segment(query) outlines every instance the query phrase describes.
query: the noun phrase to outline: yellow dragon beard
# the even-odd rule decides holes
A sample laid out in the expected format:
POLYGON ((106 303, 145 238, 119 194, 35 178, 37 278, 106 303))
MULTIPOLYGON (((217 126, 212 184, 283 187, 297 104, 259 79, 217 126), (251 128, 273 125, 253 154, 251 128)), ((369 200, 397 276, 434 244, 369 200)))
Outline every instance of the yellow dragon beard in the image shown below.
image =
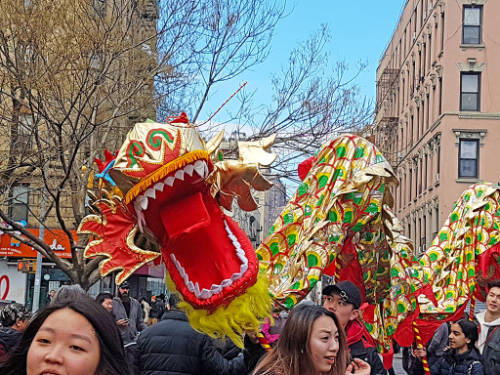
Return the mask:
MULTIPOLYGON (((269 294, 268 287, 269 280, 264 273, 259 273, 257 281, 252 287, 248 288, 246 292, 232 300, 227 306, 221 306, 212 313, 202 309, 196 309, 184 300, 181 295, 177 293, 181 300, 179 303, 178 308, 186 313, 190 324, 192 328, 202 333, 214 338, 218 338, 229 337, 234 344, 241 348, 243 347, 243 336, 245 332, 255 332, 259 331, 263 319, 267 317, 271 318, 271 308, 272 302, 269 294)), ((167 273, 166 283, 169 290, 175 292, 175 284, 167 273)))

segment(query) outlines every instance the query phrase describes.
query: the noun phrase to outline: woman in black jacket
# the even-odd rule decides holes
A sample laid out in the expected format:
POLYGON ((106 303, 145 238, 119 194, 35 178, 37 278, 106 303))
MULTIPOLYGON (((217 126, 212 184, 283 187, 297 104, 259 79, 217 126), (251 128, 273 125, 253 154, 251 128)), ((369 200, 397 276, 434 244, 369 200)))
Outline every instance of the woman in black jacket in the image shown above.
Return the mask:
POLYGON ((475 346, 478 336, 478 332, 476 324, 466 319, 461 319, 455 323, 451 324, 449 338, 449 346, 442 357, 430 368, 432 375, 484 375, 483 366, 480 360, 480 356, 475 346))

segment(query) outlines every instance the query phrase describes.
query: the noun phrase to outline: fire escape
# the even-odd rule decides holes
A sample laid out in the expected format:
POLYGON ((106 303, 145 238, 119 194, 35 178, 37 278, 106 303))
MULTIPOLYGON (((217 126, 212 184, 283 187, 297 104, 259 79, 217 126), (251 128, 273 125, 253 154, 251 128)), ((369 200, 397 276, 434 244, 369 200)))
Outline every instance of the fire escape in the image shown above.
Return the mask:
POLYGON ((386 67, 377 82, 377 93, 376 118, 381 118, 376 125, 377 139, 377 144, 381 149, 388 161, 394 166, 398 163, 397 147, 399 115, 397 105, 397 99, 399 83, 399 77, 400 69, 386 67), (378 117, 380 113, 383 117, 378 117))

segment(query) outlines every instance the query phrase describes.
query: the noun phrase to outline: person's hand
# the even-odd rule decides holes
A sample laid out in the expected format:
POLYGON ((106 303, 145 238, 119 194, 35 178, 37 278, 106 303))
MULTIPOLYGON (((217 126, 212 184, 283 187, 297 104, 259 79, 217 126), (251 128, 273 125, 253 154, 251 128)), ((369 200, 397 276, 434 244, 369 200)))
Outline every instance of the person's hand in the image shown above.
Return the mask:
POLYGON ((253 332, 247 331, 246 334, 251 342, 254 344, 259 344, 259 340, 257 334, 257 332, 253 332))
POLYGON ((425 348, 419 348, 415 350, 415 357, 421 360, 426 356, 426 352, 425 348))
POLYGON ((370 375, 371 369, 370 365, 366 362, 358 358, 354 358, 352 362, 348 365, 346 371, 346 375, 356 374, 357 375, 370 375))
POLYGON ((120 327, 124 327, 128 326, 128 319, 120 319, 115 323, 120 327))

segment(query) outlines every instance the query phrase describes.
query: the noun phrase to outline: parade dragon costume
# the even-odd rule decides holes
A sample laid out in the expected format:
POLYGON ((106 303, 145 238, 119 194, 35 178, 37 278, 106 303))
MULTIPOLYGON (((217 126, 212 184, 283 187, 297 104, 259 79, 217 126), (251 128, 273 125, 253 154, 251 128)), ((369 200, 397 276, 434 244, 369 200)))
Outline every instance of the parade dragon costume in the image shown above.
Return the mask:
POLYGON ((431 300, 425 296, 419 296, 419 316, 414 317, 422 332, 422 338, 424 342, 430 339, 437 326, 446 320, 454 320, 461 317, 470 301, 472 314, 476 298, 484 302, 488 280, 500 279, 500 185, 490 183, 477 183, 465 190, 457 201, 443 226, 438 232, 431 245, 425 252, 411 272, 414 285, 420 286, 424 283, 431 285, 435 301, 431 300))
POLYGON ((270 292, 275 303, 285 309, 290 309, 311 291, 323 274, 334 276, 336 281, 349 280, 355 283, 360 289, 366 302, 363 315, 368 332, 376 341, 379 351, 386 353, 389 363, 391 356, 391 342, 399 323, 414 311, 417 292, 405 270, 415 264, 412 242, 402 235, 399 223, 391 211, 393 200, 390 189, 397 181, 390 165, 374 145, 362 138, 354 135, 344 135, 324 145, 316 155, 299 165, 299 175, 303 182, 274 223, 268 236, 257 250, 261 268, 270 278, 270 292))
POLYGON ((150 122, 138 123, 130 132, 115 158, 100 163, 101 176, 106 171, 119 188, 123 196, 105 196, 93 202, 96 213, 85 218, 80 225, 79 233, 92 236, 84 252, 85 257, 105 256, 99 267, 102 275, 118 270, 116 281, 118 285, 142 265, 159 258, 165 263, 168 274, 167 282, 170 290, 177 290, 183 299, 179 307, 185 310, 192 327, 213 336, 228 336, 236 343, 241 344, 241 335, 245 330, 256 331, 263 319, 270 314, 270 302, 266 277, 260 276, 256 253, 246 234, 222 209, 231 210, 234 198, 242 210, 252 211, 258 208, 249 189, 266 190, 272 186, 259 172, 259 166, 269 166, 276 156, 266 151, 274 141, 274 136, 253 142, 239 142, 239 160, 222 160, 219 148, 223 133, 206 143, 184 113, 165 124, 150 122), (146 248, 138 244, 150 243, 146 248))

